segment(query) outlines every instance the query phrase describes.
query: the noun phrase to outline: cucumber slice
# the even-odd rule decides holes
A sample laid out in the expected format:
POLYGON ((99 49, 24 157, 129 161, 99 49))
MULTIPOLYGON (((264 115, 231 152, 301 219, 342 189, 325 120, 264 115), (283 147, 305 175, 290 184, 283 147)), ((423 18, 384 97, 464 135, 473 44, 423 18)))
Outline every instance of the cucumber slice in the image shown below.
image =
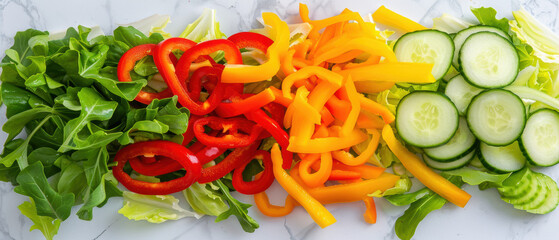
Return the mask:
POLYGON ((394 49, 395 55, 399 62, 404 62, 430 63, 434 64, 432 71, 434 78, 438 80, 442 78, 446 73, 451 65, 452 58, 454 53, 454 45, 450 36, 446 33, 436 30, 428 29, 407 33, 400 37, 395 44, 394 49))
POLYGON ((528 204, 537 198, 540 192, 542 191, 543 187, 539 182, 536 176, 534 174, 530 182, 530 187, 529 187, 527 192, 526 192, 522 195, 516 198, 510 198, 502 197, 502 200, 511 204, 516 205, 521 205, 528 204))
POLYGON ((472 34, 484 31, 485 32, 493 32, 498 34, 508 39, 510 39, 509 35, 503 31, 497 28, 488 26, 481 26, 477 25, 479 26, 474 26, 464 29, 460 31, 455 35, 453 40, 455 48, 455 50, 453 58, 453 66, 457 69, 459 69, 459 53, 462 46, 465 40, 472 34))
POLYGON ((547 190, 549 193, 546 198, 543 204, 540 206, 534 209, 527 209, 527 213, 528 212, 536 214, 545 214, 550 212, 554 210, 559 204, 559 189, 556 182, 553 179, 546 175, 542 174, 543 181, 547 190))
POLYGON ((523 204, 516 204, 515 203, 514 208, 524 210, 531 210, 536 209, 540 207, 544 204, 545 200, 548 196, 550 192, 545 183, 544 179, 543 174, 536 172, 534 172, 534 177, 538 183, 538 184, 540 191, 537 192, 535 197, 528 202, 523 204))
POLYGON ((533 165, 542 166, 551 166, 557 164, 559 161, 559 113, 549 109, 541 109, 532 114, 527 121, 523 132, 520 139, 521 147, 524 154, 533 165))
POLYGON ((423 149, 425 154, 431 159, 435 161, 444 162, 449 162, 455 160, 464 156, 468 154, 475 147, 476 139, 469 129, 467 122, 464 118, 460 118, 458 128, 453 137, 445 144, 438 147, 432 148, 427 148, 423 149))
POLYGON ((514 172, 520 170, 525 166, 526 162, 526 158, 522 154, 518 143, 516 141, 509 145, 498 147, 489 145, 484 143, 480 143, 480 159, 483 164, 487 169, 500 173, 514 172))
POLYGON ((475 86, 482 88, 497 88, 509 85, 514 81, 518 73, 519 63, 519 58, 515 48, 510 41, 495 33, 491 32, 478 32, 468 37, 462 46, 459 58, 462 72, 466 80, 475 86))
POLYGON ((455 105, 460 115, 465 115, 468 107, 472 99, 481 92, 484 90, 479 88, 478 88, 468 83, 461 75, 457 75, 450 80, 447 85, 445 89, 445 95, 449 97, 455 105))
POLYGON ((533 176, 532 172, 527 168, 525 168, 512 174, 504 181, 502 187, 497 188, 502 197, 511 198, 518 198, 526 194, 530 187, 533 176))
POLYGON ((473 134, 481 141, 490 145, 497 146, 504 146, 510 144, 520 137, 524 128, 526 119, 525 107, 522 101, 519 97, 507 90, 499 89, 486 90, 475 97, 468 108, 467 115, 468 124, 473 134))
POLYGON ((442 145, 450 140, 458 128, 458 113, 452 102, 445 96, 437 92, 425 91, 415 91, 402 98, 397 107, 396 112, 396 118, 395 123, 398 133, 403 140, 409 144, 418 147, 434 147, 442 145))
POLYGON ((425 155, 423 157, 424 162, 430 167, 434 169, 446 171, 448 170, 452 170, 460 168, 466 165, 474 158, 476 151, 472 149, 471 151, 464 156, 453 161, 447 162, 442 162, 436 161, 430 158, 429 156, 425 155))

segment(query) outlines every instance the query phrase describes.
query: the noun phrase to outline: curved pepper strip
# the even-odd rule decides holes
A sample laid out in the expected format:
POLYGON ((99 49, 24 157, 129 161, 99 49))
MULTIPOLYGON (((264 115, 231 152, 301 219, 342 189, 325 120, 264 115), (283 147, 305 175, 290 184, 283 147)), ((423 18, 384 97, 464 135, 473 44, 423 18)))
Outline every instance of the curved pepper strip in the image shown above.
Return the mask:
POLYGON ((194 124, 194 133, 198 141, 207 146, 212 146, 222 148, 235 148, 248 146, 256 141, 263 128, 244 118, 233 118, 225 119, 213 116, 198 119, 194 124), (220 136, 213 136, 205 133, 205 127, 209 127, 213 130, 217 130, 221 131, 226 135, 220 136))
POLYGON ((295 72, 296 69, 295 68, 293 64, 293 58, 296 51, 294 50, 296 49, 290 49, 286 55, 286 57, 282 59, 281 65, 281 69, 284 75, 287 76, 295 72))
POLYGON ((285 199, 285 203, 284 207, 273 205, 270 203, 268 196, 265 191, 253 195, 254 200, 257 207, 260 211, 263 214, 270 217, 281 217, 290 214, 293 210, 297 203, 289 194, 285 199))
POLYGON ((282 83, 282 90, 284 98, 291 98, 291 89, 295 82, 302 79, 306 79, 312 76, 316 76, 326 82, 332 85, 333 89, 336 85, 338 89, 344 81, 342 76, 327 69, 321 67, 313 66, 308 66, 301 69, 285 78, 282 83))
POLYGON ((226 118, 241 115, 245 113, 254 111, 259 109, 275 100, 275 96, 271 89, 265 89, 265 90, 257 94, 251 96, 247 98, 243 99, 239 96, 231 96, 232 101, 228 103, 224 102, 220 103, 215 110, 218 116, 226 118))
POLYGON ((379 7, 372 15, 374 22, 382 24, 388 26, 393 27, 404 32, 411 32, 419 30, 423 30, 427 28, 405 17, 390 10, 383 6, 379 7))
POLYGON ((364 23, 364 22, 359 13, 355 12, 347 12, 347 11, 338 15, 324 19, 318 20, 311 20, 310 23, 313 27, 309 36, 315 35, 314 34, 314 32, 317 32, 326 27, 333 24, 338 23, 350 21, 355 21, 360 25, 364 23))
POLYGON ((202 169, 200 177, 198 180, 199 183, 206 183, 214 181, 221 178, 232 171, 251 159, 260 144, 260 141, 256 141, 248 146, 235 149, 220 162, 216 165, 205 168, 202 169))
POLYGON ((182 145, 185 146, 189 144, 193 139, 195 135, 194 134, 193 126, 195 121, 203 117, 195 115, 190 115, 188 123, 186 132, 183 135, 183 140, 182 145))
POLYGON ((270 187, 274 180, 271 157, 269 152, 262 150, 257 150, 251 158, 233 171, 232 184, 236 191, 243 194, 251 195, 259 193, 264 191, 270 187), (250 163, 253 158, 262 160, 263 165, 264 169, 255 180, 247 182, 243 180, 243 172, 248 164, 250 163))
POLYGON ((351 75, 354 81, 372 81, 395 82, 402 82, 422 84, 428 83, 432 83, 436 81, 431 73, 433 65, 434 64, 424 63, 393 62, 395 63, 384 63, 369 65, 361 67, 358 67, 340 71, 339 74, 346 76, 351 75))
POLYGON ((359 98, 360 94, 356 90, 351 77, 348 77, 345 82, 343 89, 347 95, 349 101, 351 106, 351 109, 347 115, 343 123, 341 131, 341 135, 348 135, 355 128, 361 109, 360 101, 359 98))
POLYGON ((334 151, 342 149, 347 148, 360 143, 367 140, 367 135, 360 130, 354 129, 348 136, 320 138, 316 139, 311 139, 307 141, 302 143, 298 143, 292 139, 293 137, 290 138, 290 144, 288 148, 289 151, 299 153, 320 153, 334 151))
POLYGON ((340 150, 332 152, 333 157, 344 164, 350 166, 356 166, 361 165, 366 163, 368 159, 374 155, 378 146, 380 138, 380 133, 375 129, 367 129, 367 133, 372 134, 372 138, 367 147, 359 156, 355 157, 348 151, 340 150))
POLYGON ((471 197, 472 196, 432 170, 416 155, 407 150, 396 138, 390 125, 385 125, 382 132, 382 136, 386 143, 390 149, 408 171, 427 187, 449 201, 460 207, 465 207, 465 206, 471 197))
POLYGON ((197 158, 188 149, 181 145, 173 142, 159 140, 157 141, 139 142, 127 146, 118 151, 114 159, 117 164, 113 169, 113 174, 115 178, 129 190, 140 194, 153 195, 166 195, 181 191, 187 188, 201 176, 201 165, 197 158), (153 183, 134 180, 123 170, 126 163, 129 160, 144 155, 154 156, 155 155, 168 157, 179 163, 186 171, 185 176, 166 182, 153 183))
POLYGON ((329 50, 321 54, 316 56, 313 61, 315 63, 312 65, 317 65, 328 60, 339 56, 347 52, 354 50, 360 50, 364 52, 372 55, 383 56, 387 62, 397 62, 396 56, 390 47, 384 41, 375 39, 367 38, 357 38, 341 43, 336 47, 329 50))
MULTIPOLYGON (((144 44, 133 47, 123 54, 119 61, 117 68, 117 72, 118 80, 122 82, 131 82, 132 80, 130 73, 133 69, 136 62, 142 59, 147 56, 152 55, 156 47, 156 44, 144 44)), ((146 92, 141 90, 135 98, 134 100, 144 104, 149 105, 153 99, 161 99, 170 97, 173 95, 170 88, 168 88, 160 92, 146 92)))
POLYGON ((196 99, 195 101, 199 99, 202 88, 203 85, 210 95, 210 97, 208 100, 209 104, 217 104, 211 101, 221 101, 223 97, 224 93, 224 89, 223 84, 219 81, 219 77, 222 71, 219 67, 204 66, 204 67, 199 68, 193 72, 191 77, 188 83, 188 93, 191 99, 196 99), (212 95, 215 100, 210 100, 212 95), (204 84, 203 78, 207 79, 204 84))
POLYGON ((351 171, 348 171, 336 169, 332 169, 330 176, 328 177, 328 181, 341 181, 354 180, 361 179, 361 177, 360 173, 351 171))
POLYGON ((375 82, 371 81, 360 81, 358 82, 354 82, 356 88, 358 92, 363 93, 371 94, 375 94, 392 88, 395 84, 394 82, 376 81, 375 82))
MULTIPOLYGON (((286 115, 292 108, 292 117, 290 133, 290 146, 294 144, 297 145, 303 144, 312 137, 315 128, 315 124, 320 124, 321 120, 321 117, 317 110, 312 107, 307 101, 306 98, 309 92, 304 87, 300 87, 297 91, 295 98, 292 104, 288 109, 286 115)), ((284 124, 287 127, 286 123, 285 121, 284 124)))
POLYGON ((306 185, 310 187, 316 187, 323 186, 324 184, 329 178, 331 174, 333 161, 330 152, 325 153, 317 154, 310 154, 306 156, 301 160, 299 168, 299 174, 301 178, 306 185), (311 173, 311 166, 316 162, 317 164, 320 160, 318 170, 317 168, 315 173, 311 173), (315 157, 319 156, 320 158, 315 157))
POLYGON ((252 32, 240 32, 235 34, 234 34, 227 38, 229 40, 236 44, 239 49, 248 48, 254 48, 266 53, 268 48, 275 42, 273 40, 261 34, 256 33, 252 32))
POLYGON ((376 223, 377 217, 376 204, 375 206, 374 198, 372 197, 365 197, 363 200, 365 204, 366 208, 366 210, 363 216, 364 216, 364 219, 367 223, 372 224, 376 223))
POLYGON ((225 68, 222 75, 222 81, 225 83, 246 83, 263 81, 271 78, 277 74, 280 68, 280 61, 288 51, 290 34, 287 24, 284 22, 275 14, 266 12, 262 14, 264 24, 271 27, 271 35, 274 42, 273 44, 269 46, 266 52, 268 59, 265 63, 257 66, 239 65, 232 65, 228 64, 225 68))
POLYGON ((332 214, 319 202, 306 192, 307 191, 294 180, 282 167, 283 160, 281 156, 281 152, 277 144, 274 144, 271 151, 271 156, 273 164, 273 169, 274 175, 279 184, 285 189, 287 193, 293 197, 299 204, 304 207, 314 221, 322 228, 324 228, 336 222, 336 220, 332 214))
POLYGON ((362 109, 371 113, 377 115, 381 116, 386 124, 388 124, 392 123, 395 119, 395 117, 393 113, 384 106, 362 95, 360 95, 360 99, 361 107, 362 109))
POLYGON ((361 111, 359 115, 356 124, 357 129, 358 128, 371 129, 381 129, 384 127, 385 123, 380 117, 369 113, 365 111, 361 111))

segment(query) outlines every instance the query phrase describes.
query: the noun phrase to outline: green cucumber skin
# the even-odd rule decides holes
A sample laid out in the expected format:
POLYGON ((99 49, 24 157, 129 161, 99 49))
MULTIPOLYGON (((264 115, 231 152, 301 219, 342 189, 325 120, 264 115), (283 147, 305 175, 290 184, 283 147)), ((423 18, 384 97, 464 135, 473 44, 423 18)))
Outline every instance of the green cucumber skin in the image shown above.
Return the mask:
POLYGON ((534 172, 535 179, 537 180, 538 184, 541 188, 540 187, 540 191, 537 192, 536 196, 527 203, 523 204, 517 204, 513 205, 515 208, 523 210, 532 210, 540 208, 545 202, 546 198, 549 196, 550 192, 544 181, 544 175, 540 173, 536 172, 534 172))
POLYGON ((559 189, 556 182, 551 178, 548 176, 542 174, 543 181, 545 184, 549 193, 546 197, 546 198, 542 205, 536 208, 526 210, 527 212, 535 214, 546 214, 556 209, 559 204, 559 189))
MULTIPOLYGON (((548 164, 541 164, 534 160, 530 155, 526 149, 524 145, 522 135, 518 138, 519 144, 521 151, 530 164, 535 166, 544 167, 548 167, 553 166, 559 163, 559 157, 554 163, 548 164)), ((559 113, 553 110, 545 108, 541 109, 539 109, 532 113, 527 118, 525 126, 527 124, 531 116, 541 111, 549 111, 559 115, 559 113)))
POLYGON ((467 155, 472 151, 476 151, 479 145, 479 141, 477 139, 474 144, 467 150, 463 153, 452 158, 446 159, 433 158, 426 153, 424 154, 426 155, 433 160, 436 161, 444 163, 445 162, 451 162, 461 158, 467 155))
POLYGON ((529 190, 533 176, 531 175, 527 175, 520 181, 519 181, 517 185, 513 186, 500 187, 498 190, 502 197, 504 197, 508 199, 516 199, 526 194, 529 190))

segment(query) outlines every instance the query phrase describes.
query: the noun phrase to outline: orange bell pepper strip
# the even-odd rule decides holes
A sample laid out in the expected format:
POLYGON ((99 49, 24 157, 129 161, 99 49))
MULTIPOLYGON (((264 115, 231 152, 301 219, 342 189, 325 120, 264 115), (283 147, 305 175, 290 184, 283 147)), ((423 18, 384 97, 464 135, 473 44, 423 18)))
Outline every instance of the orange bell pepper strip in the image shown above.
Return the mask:
POLYGON ((282 61, 281 65, 281 69, 283 72, 285 76, 287 76, 295 72, 295 68, 293 65, 293 58, 296 50, 292 49, 290 50, 289 50, 285 57, 280 61, 282 61))
POLYGON ((324 187, 311 188, 307 189, 308 193, 323 204, 327 204, 360 201, 368 195, 376 191, 384 191, 395 186, 396 182, 401 178, 399 176, 384 172, 382 175, 375 179, 366 180, 354 183, 336 185, 324 187))
POLYGON ((342 100, 335 96, 332 96, 332 97, 328 99, 325 106, 335 118, 340 120, 344 122, 346 118, 351 110, 351 102, 342 100))
POLYGON ((387 124, 383 129, 382 136, 386 143, 390 149, 408 171, 422 183, 427 187, 444 198, 458 206, 465 207, 465 206, 471 197, 471 195, 466 192, 439 175, 432 170, 416 155, 407 150, 407 148, 398 141, 394 135, 392 128, 387 124))
POLYGON ((274 43, 268 47, 266 55, 269 59, 264 63, 258 66, 240 65, 226 65, 222 73, 221 79, 223 83, 244 83, 257 82, 270 79, 277 74, 280 69, 280 59, 283 59, 287 53, 289 46, 290 33, 287 24, 276 15, 265 11, 262 15, 265 24, 271 27, 272 30, 270 34, 272 39, 274 40, 274 43))
POLYGON ((377 178, 382 175, 382 174, 385 170, 385 168, 375 166, 367 165, 349 166, 335 160, 333 166, 333 170, 340 170, 356 172, 360 174, 362 178, 367 179, 373 179, 377 178))
POLYGON ((273 163, 273 169, 274 175, 277 181, 286 191, 290 195, 300 204, 304 207, 314 221, 322 228, 324 228, 336 222, 336 220, 332 214, 318 201, 314 198, 300 185, 282 168, 283 160, 278 144, 274 144, 271 151, 271 156, 273 163))
POLYGON ((316 76, 321 79, 330 83, 334 86, 338 86, 338 89, 342 84, 343 80, 342 76, 327 69, 321 67, 313 66, 309 66, 300 69, 300 70, 288 76, 283 80, 282 85, 282 91, 285 98, 291 98, 291 88, 295 82, 302 79, 306 79, 312 76, 316 76))
POLYGON ((274 102, 275 102, 284 106, 287 107, 293 102, 293 96, 292 96, 289 98, 284 97, 282 91, 278 89, 275 87, 272 86, 268 88, 273 93, 275 98, 274 102))
POLYGON ((348 62, 354 59, 363 53, 363 51, 359 50, 351 50, 336 57, 326 60, 327 62, 332 63, 343 63, 348 62))
POLYGON ((355 81, 373 81, 396 82, 402 82, 422 84, 435 82, 436 80, 431 73, 433 65, 434 64, 422 63, 392 62, 394 63, 383 63, 370 65, 343 70, 338 73, 342 74, 345 77, 351 75, 355 81))
POLYGON ((360 94, 360 98, 361 108, 364 110, 376 115, 380 115, 383 119, 386 124, 390 124, 391 123, 395 120, 395 116, 389 110, 389 109, 382 105, 360 94))
POLYGON ((299 174, 304 183, 309 187, 317 187, 322 186, 328 180, 332 170, 332 166, 333 162, 331 153, 329 152, 325 153, 317 154, 309 154, 301 160, 299 168, 299 174), (314 163, 319 163, 319 166, 314 173, 311 173, 311 168, 314 163), (316 156, 316 155, 320 156, 320 161, 316 156))
POLYGON ((361 37, 363 38, 347 39, 341 39, 339 43, 335 43, 336 47, 326 48, 330 50, 316 56, 313 60, 315 64, 312 65, 317 65, 328 60, 339 56, 349 51, 356 50, 360 50, 366 53, 373 55, 381 56, 385 57, 385 61, 390 62, 398 62, 395 55, 391 48, 387 45, 385 41, 369 38, 361 37))
POLYGON ((325 105, 328 99, 340 88, 341 82, 331 83, 333 82, 326 81, 322 80, 324 81, 319 81, 319 82, 310 93, 308 97, 308 102, 312 107, 318 111, 320 111, 325 105), (337 84, 340 83, 340 85, 337 84))
POLYGON ((312 44, 311 40, 307 39, 306 40, 290 48, 295 50, 294 57, 298 58, 305 59, 310 48, 312 44))
POLYGON ((365 111, 361 111, 357 120, 356 125, 357 128, 372 129, 381 129, 383 128, 385 124, 383 120, 379 117, 375 115, 373 115, 365 111))
POLYGON ((385 90, 391 89, 395 84, 394 82, 376 81, 375 82, 371 81, 361 81, 357 82, 354 82, 356 88, 358 92, 362 93, 373 94, 381 92, 385 90))
POLYGON ((309 17, 309 10, 306 4, 300 3, 299 4, 299 13, 300 17, 303 22, 311 22, 310 18, 309 17))
POLYGON ((372 224, 376 223, 377 218, 377 214, 376 207, 373 197, 365 197, 363 200, 365 204, 366 208, 366 210, 363 216, 364 216, 364 219, 367 223, 372 224))
POLYGON ((359 156, 355 157, 348 151, 340 150, 332 152, 333 157, 344 164, 350 166, 356 166, 360 165, 365 164, 370 157, 375 153, 379 143, 380 137, 380 132, 375 129, 367 129, 368 133, 372 135, 372 140, 368 143, 367 147, 359 156))
POLYGON ((361 174, 357 172, 334 169, 331 172, 330 176, 328 178, 329 181, 343 181, 352 180, 361 179, 361 174))
POLYGON ((350 63, 346 64, 345 69, 349 69, 361 67, 370 65, 379 64, 382 56, 370 55, 365 62, 357 63, 350 63))
POLYGON ((288 151, 299 153, 318 153, 329 152, 347 148, 360 143, 367 140, 367 135, 360 130, 354 129, 349 135, 337 137, 332 137, 312 139, 306 141, 300 142, 290 137, 290 143, 288 147, 288 151))
POLYGON ((228 117, 238 116, 242 114, 260 109, 263 106, 274 101, 275 97, 273 91, 268 88, 261 92, 255 95, 249 97, 245 99, 241 99, 239 96, 236 100, 229 103, 223 102, 219 104, 215 110, 218 116, 227 118, 228 117))
POLYGON ((361 110, 360 99, 360 95, 357 91, 354 85, 351 77, 348 77, 345 82, 344 89, 351 106, 351 109, 346 118, 342 126, 341 135, 348 135, 355 128, 357 120, 361 110))
POLYGON ((272 205, 269 201, 268 195, 267 195, 265 191, 253 195, 254 197, 255 204, 262 214, 271 217, 281 217, 290 214, 293 210, 297 203, 289 194, 286 198, 284 206, 280 206, 272 205))
POLYGON ((287 128, 290 125, 285 125, 287 123, 291 125, 290 134, 290 142, 292 141, 296 144, 300 144, 305 142, 311 138, 314 132, 315 125, 320 124, 321 122, 321 116, 319 112, 310 105, 307 101, 307 97, 309 93, 304 87, 298 88, 294 101, 286 111, 286 117, 291 117, 291 122, 284 120, 284 124, 287 128))
POLYGON ((372 15, 374 22, 382 24, 396 29, 405 32, 411 32, 419 30, 423 30, 427 28, 405 17, 390 10, 383 6, 379 7, 372 15))

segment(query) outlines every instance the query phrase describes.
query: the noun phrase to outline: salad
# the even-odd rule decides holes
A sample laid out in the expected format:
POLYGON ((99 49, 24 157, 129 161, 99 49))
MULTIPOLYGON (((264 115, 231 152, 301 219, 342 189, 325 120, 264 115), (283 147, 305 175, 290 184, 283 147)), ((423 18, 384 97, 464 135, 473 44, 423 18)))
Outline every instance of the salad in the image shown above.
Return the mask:
POLYGON ((300 205, 319 226, 325 228, 337 222, 325 204, 363 201, 366 208, 362 218, 373 225, 378 217, 374 199, 383 198, 395 206, 409 206, 394 224, 395 234, 402 239, 410 239, 422 219, 448 202, 464 208, 472 196, 460 188, 465 184, 477 186, 482 190, 496 189, 500 198, 515 208, 535 214, 548 214, 559 205, 559 191, 555 180, 540 172, 537 167, 550 167, 558 163, 559 105, 557 85, 557 36, 523 10, 513 12, 514 20, 496 18, 496 11, 491 8, 471 9, 480 23, 472 23, 447 15, 434 19, 434 29, 428 29, 384 7, 375 11, 370 20, 348 9, 333 17, 317 20, 309 18, 309 9, 302 3, 299 10, 301 23, 288 25, 273 13, 262 13, 263 28, 226 36, 221 32, 213 10, 207 10, 177 37, 165 32, 166 20, 147 28, 140 23, 119 27, 110 35, 100 34, 86 27, 69 28, 62 37, 32 29, 17 33, 2 62, 1 95, 8 119, 1 128, 9 134, 0 159, 0 180, 13 183, 16 192, 30 198, 18 208, 47 239, 53 239, 74 206, 78 206, 77 216, 83 220, 92 220, 94 208, 103 206, 112 197, 122 198, 123 206, 118 212, 129 219, 157 223, 189 217, 214 216, 217 222, 235 216, 244 232, 256 232, 260 224, 247 212, 252 205, 233 198, 232 191, 252 196, 254 206, 264 215, 271 217, 286 216, 300 205), (283 206, 273 205, 265 192, 276 180, 287 194, 283 206), (412 181, 426 187, 411 192, 412 181), (378 30, 377 23, 384 25, 389 30, 378 30), (25 137, 16 137, 25 130, 25 137))

